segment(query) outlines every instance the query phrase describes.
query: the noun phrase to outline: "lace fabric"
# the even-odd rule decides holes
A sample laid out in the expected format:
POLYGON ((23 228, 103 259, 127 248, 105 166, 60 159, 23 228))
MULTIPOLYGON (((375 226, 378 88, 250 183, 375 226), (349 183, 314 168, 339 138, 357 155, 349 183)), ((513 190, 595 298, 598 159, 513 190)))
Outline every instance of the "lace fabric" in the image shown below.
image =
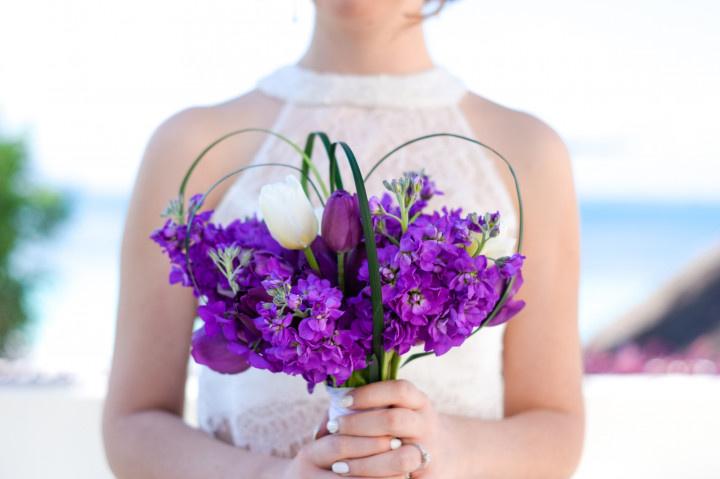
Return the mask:
MULTIPOLYGON (((354 149, 363 172, 367 172, 375 161, 396 146, 412 138, 435 132, 449 132, 474 137, 457 102, 467 91, 457 79, 441 68, 408 75, 345 75, 315 72, 293 65, 275 71, 258 82, 258 90, 285 101, 272 129, 301 144, 310 131, 323 130, 334 140, 344 140, 354 149)), ((291 457, 308 441, 327 410, 328 396, 321 386, 310 396, 302 379, 260 370, 249 370, 239 375, 222 375, 200 366, 198 416, 201 428, 237 446, 256 452, 291 457)), ((461 207, 466 211, 500 211, 505 235, 516 239, 517 223, 511 195, 506 190, 494 163, 482 148, 457 139, 440 137, 410 145, 382 165, 366 183, 369 195, 383 193, 381 180, 398 176, 405 171, 425 168, 445 194, 433 199, 429 208, 461 207)), ((502 348, 504 329, 503 325, 483 330, 443 356, 423 358, 401 369, 400 376, 411 381, 426 393, 440 412, 496 419, 503 415, 502 348)), ((263 184, 281 179, 292 171, 279 166, 247 170, 231 186, 215 210, 213 221, 224 223, 256 212, 259 191, 263 184)), ((269 136, 252 160, 253 164, 276 162, 300 165, 297 153, 281 140, 269 136)), ((328 171, 319 146, 313 154, 320 171, 328 171)), ((352 180, 345 170, 344 183, 351 191, 352 180)))

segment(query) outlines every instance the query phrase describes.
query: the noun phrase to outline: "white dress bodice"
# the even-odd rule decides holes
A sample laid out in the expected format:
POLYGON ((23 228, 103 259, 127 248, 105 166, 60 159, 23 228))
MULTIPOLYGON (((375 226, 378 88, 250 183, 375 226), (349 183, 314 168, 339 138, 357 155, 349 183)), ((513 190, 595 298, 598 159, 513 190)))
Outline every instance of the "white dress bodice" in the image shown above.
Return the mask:
MULTIPOLYGON (((441 67, 407 75, 360 75, 319 73, 293 64, 276 70, 260 80, 257 87, 264 94, 280 99, 283 105, 271 129, 302 145, 307 134, 313 131, 325 131, 333 141, 343 140, 352 147, 364 172, 380 157, 399 144, 423 134, 445 132, 474 136, 458 104, 467 91, 462 82, 441 67)), ((328 399, 324 387, 319 387, 309 395, 302 378, 253 369, 234 375, 223 375, 199 366, 198 422, 201 428, 251 451, 291 457, 311 436, 327 409, 328 399)), ((432 210, 444 205, 481 213, 500 210, 504 234, 514 238, 516 234, 516 216, 511 197, 488 153, 478 146, 457 139, 441 137, 411 145, 381 166, 366 184, 370 195, 382 193, 381 180, 397 177, 405 171, 425 168, 445 194, 430 201, 432 210)), ((445 355, 420 359, 401 369, 400 377, 410 380, 427 394, 440 412, 497 419, 503 415, 502 349, 504 325, 485 329, 445 355)), ((261 186, 292 173, 289 169, 268 167, 251 169, 238 176, 215 210, 213 220, 224 224, 257 211, 257 199, 261 186)), ((252 159, 253 164, 272 162, 300 164, 299 155, 285 143, 269 136, 252 159)), ((321 172, 326 172, 323 148, 317 143, 313 156, 321 172)), ((352 177, 344 171, 345 187, 351 191, 352 177)))

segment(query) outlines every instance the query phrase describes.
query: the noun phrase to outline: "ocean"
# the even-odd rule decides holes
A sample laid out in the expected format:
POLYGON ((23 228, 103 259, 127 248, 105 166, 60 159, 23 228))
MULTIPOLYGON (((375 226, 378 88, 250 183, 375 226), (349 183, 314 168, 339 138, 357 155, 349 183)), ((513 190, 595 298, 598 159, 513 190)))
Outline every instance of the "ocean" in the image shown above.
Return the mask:
MULTIPOLYGON (((32 357, 40 364, 67 369, 108 368, 112 347, 117 300, 119 251, 127 198, 101 195, 75 194, 73 216, 52 241, 34 245, 21 258, 42 266, 40 282, 32 296, 32 306, 36 319, 32 326, 32 357)), ((720 243, 720 204, 641 202, 619 202, 587 200, 580 202, 582 243, 580 299, 580 328, 583 341, 587 342, 601 329, 632 307, 642 302, 691 262, 720 243)))

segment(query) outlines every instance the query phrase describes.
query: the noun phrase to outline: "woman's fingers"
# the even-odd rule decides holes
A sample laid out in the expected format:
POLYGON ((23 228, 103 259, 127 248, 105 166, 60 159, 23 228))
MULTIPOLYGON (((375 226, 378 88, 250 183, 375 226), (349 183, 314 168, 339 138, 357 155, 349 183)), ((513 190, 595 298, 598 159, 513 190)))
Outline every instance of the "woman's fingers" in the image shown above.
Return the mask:
POLYGON ((323 419, 320 423, 314 433, 313 438, 315 440, 319 439, 331 433, 327 430, 328 414, 326 412, 323 419))
MULTIPOLYGON (((314 479, 338 479, 339 475, 333 472, 329 471, 318 471, 311 477, 314 479)), ((346 479, 366 479, 366 477, 355 476, 343 474, 339 476, 342 476, 346 479)), ((406 475, 398 475, 394 476, 390 476, 384 477, 381 479, 406 479, 406 475)))
POLYGON ((387 436, 383 437, 358 437, 343 435, 329 435, 314 441, 307 449, 308 459, 318 467, 325 469, 331 469, 333 464, 351 459, 371 456, 384 453, 398 448, 401 444, 399 440, 387 436))
POLYGON ((417 410, 424 408, 427 404, 428 399, 425 394, 415 387, 411 382, 404 380, 392 380, 390 381, 383 381, 356 388, 349 395, 352 399, 351 409, 367 409, 387 407, 400 407, 417 410))
POLYGON ((363 436, 370 437, 387 436, 404 438, 423 437, 424 422, 419 412, 403 408, 385 408, 375 410, 359 412, 338 418, 333 424, 329 423, 327 427, 333 433, 352 436, 363 436))
MULTIPOLYGON (((338 479, 339 475, 333 472, 332 471, 318 470, 313 473, 312 479, 338 479)), ((341 476, 347 479, 367 479, 362 477, 347 474, 343 474, 339 476, 341 476)), ((384 477, 381 479, 406 479, 406 475, 398 475, 394 476, 390 476, 384 477)))
POLYGON ((422 459, 417 449, 411 446, 404 446, 396 450, 387 452, 370 457, 344 460, 341 475, 365 477, 371 477, 375 478, 393 476, 405 477, 405 475, 418 469, 422 463, 422 459))

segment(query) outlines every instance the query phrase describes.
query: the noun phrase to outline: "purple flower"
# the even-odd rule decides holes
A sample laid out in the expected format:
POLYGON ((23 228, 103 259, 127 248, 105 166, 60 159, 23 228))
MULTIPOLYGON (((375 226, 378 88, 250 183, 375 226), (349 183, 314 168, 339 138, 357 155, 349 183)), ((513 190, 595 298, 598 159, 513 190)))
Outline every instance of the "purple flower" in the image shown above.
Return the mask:
MULTIPOLYGON (((211 223, 212 211, 198 212, 188 228, 178 211, 150 236, 170 259, 169 281, 193 288, 193 293, 201 300, 197 312, 204 325, 192 335, 192 358, 220 373, 238 373, 252 367, 304 377, 310 391, 317 383, 329 381, 341 385, 356 371, 366 367, 372 351, 372 308, 366 252, 360 224, 356 197, 340 190, 332 195, 323 214, 323 234, 310 245, 320 265, 321 276, 311 269, 302 253, 285 249, 273 239, 264 223, 253 217, 234 221, 226 226, 211 223), (345 295, 337 288, 337 252, 347 252, 345 295)), ((386 185, 392 193, 370 199, 380 273, 384 319, 383 343, 386 350, 404 354, 417 344, 439 356, 464 343, 487 319, 496 306, 509 280, 515 281, 507 300, 487 326, 502 324, 523 309, 524 302, 514 298, 521 285, 524 256, 517 254, 491 260, 482 255, 472 256, 468 250, 478 234, 491 236, 498 231, 499 214, 464 215, 460 209, 446 209, 426 213, 422 211, 434 195, 441 194, 426 174, 410 173, 386 185), (403 200, 402 210, 396 200, 403 200)), ((190 198, 190 209, 199 204, 201 195, 190 198)))
POLYGON ((238 354, 231 351, 228 347, 230 343, 220 334, 208 335, 204 327, 201 327, 193 334, 192 341, 191 355, 196 362, 206 366, 218 372, 228 374, 233 374, 242 372, 246 370, 251 366, 247 356, 247 351, 243 354, 238 354))
POLYGON ((488 322, 488 326, 494 326, 502 324, 506 322, 518 313, 525 307, 525 300, 517 300, 513 298, 523 284, 523 278, 522 273, 518 268, 508 300, 493 319, 488 322))
POLYGON ((336 190, 328 199, 323 214, 321 228, 322 232, 321 235, 332 251, 339 252, 346 252, 358 245, 362 237, 362 229, 360 218, 357 196, 342 190, 336 190))

